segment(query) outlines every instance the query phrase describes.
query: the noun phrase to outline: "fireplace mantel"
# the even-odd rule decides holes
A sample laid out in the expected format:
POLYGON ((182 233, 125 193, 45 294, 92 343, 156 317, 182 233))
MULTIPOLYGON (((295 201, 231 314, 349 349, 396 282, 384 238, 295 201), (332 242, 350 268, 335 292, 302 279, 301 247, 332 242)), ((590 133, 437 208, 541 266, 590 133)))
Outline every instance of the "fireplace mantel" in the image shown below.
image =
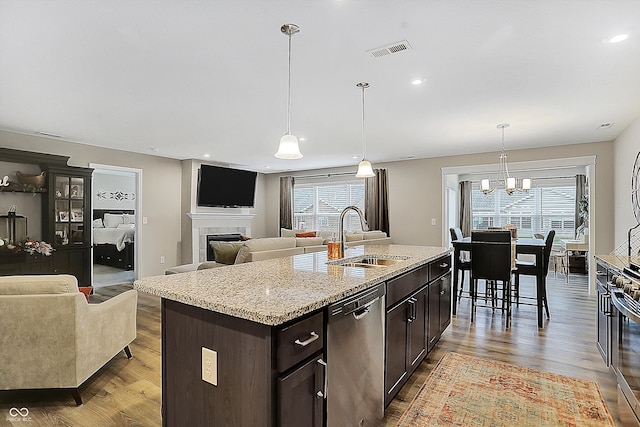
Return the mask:
POLYGON ((251 223, 256 214, 250 213, 203 212, 188 212, 187 215, 191 220, 192 238, 192 251, 194 263, 201 262, 206 260, 206 234, 233 233, 239 233, 251 237, 251 223))

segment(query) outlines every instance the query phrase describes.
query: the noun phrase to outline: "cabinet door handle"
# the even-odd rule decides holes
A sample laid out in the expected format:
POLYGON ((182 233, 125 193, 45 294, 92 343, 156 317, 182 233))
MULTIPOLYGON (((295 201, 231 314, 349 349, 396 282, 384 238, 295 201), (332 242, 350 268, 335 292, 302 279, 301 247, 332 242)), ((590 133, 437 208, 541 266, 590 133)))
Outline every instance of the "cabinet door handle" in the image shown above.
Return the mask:
POLYGON ((320 336, 313 331, 310 334, 310 338, 304 341, 300 341, 300 339, 296 339, 294 343, 297 345, 304 347, 315 341, 319 338, 319 337, 320 336))
POLYGON ((327 395, 327 376, 326 374, 327 364, 323 359, 319 359, 318 358, 317 363, 323 367, 323 390, 319 390, 316 394, 317 398, 322 398, 326 399, 327 395))
POLYGON ((409 298, 407 301, 407 302, 409 305, 409 311, 408 315, 407 320, 408 323, 412 323, 414 320, 413 314, 414 304, 413 298, 409 298))

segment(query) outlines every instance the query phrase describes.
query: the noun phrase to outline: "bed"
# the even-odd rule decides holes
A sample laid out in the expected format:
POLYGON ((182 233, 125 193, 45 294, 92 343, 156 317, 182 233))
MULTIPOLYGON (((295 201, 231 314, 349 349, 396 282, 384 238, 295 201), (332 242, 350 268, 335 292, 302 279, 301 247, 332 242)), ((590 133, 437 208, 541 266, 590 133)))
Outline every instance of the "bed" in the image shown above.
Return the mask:
POLYGON ((133 210, 94 209, 93 214, 93 220, 92 224, 93 236, 93 260, 95 264, 100 264, 114 267, 125 270, 132 270, 134 267, 134 247, 135 225, 135 214, 133 210))

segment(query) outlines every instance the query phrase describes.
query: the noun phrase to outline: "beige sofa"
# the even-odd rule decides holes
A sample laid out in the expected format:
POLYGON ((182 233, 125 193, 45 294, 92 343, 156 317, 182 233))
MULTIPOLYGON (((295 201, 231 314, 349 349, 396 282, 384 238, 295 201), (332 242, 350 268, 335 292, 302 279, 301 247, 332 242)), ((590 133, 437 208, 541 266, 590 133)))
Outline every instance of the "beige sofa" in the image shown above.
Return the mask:
POLYGON ((84 294, 79 292, 76 277, 68 275, 12 276, 0 277, 0 389, 6 390, 21 389, 42 389, 51 388, 70 389, 77 404, 83 404, 77 388, 123 349, 128 357, 132 357, 128 346, 136 337, 137 290, 129 290, 99 304, 88 304, 84 294))
MULTIPOLYGON (((217 260, 198 263, 182 265, 165 270, 165 274, 174 274, 197 270, 220 267, 227 265, 238 264, 295 255, 322 251, 327 249, 327 234, 319 237, 279 237, 252 239, 241 242, 222 242, 212 241, 211 243, 217 260)), ((362 233, 350 233, 345 235, 345 243, 347 247, 365 244, 391 244, 391 239, 387 237, 385 232, 373 231, 362 233)), ((330 239, 331 233, 328 233, 330 239)))

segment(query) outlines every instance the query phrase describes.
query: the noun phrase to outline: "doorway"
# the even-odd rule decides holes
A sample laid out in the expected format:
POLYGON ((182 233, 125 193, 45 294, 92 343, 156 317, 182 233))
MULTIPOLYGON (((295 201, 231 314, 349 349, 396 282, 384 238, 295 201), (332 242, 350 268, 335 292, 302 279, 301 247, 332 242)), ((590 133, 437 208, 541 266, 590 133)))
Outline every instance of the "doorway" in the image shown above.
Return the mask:
POLYGON ((109 165, 89 164, 93 168, 92 191, 92 283, 95 288, 108 286, 132 284, 139 276, 138 254, 141 243, 141 190, 142 170, 109 165))

